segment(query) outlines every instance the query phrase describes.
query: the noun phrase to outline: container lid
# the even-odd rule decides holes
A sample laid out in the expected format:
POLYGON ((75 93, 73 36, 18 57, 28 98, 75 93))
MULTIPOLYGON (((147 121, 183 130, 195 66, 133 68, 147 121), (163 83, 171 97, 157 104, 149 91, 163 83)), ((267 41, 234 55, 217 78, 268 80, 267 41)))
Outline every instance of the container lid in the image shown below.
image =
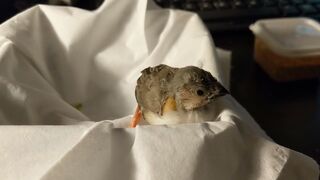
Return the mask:
POLYGON ((279 18, 277 19, 272 19, 260 20, 256 22, 250 26, 250 30, 258 37, 264 41, 269 47, 271 49, 275 52, 285 56, 301 56, 320 55, 320 24, 312 19, 306 18, 279 18))

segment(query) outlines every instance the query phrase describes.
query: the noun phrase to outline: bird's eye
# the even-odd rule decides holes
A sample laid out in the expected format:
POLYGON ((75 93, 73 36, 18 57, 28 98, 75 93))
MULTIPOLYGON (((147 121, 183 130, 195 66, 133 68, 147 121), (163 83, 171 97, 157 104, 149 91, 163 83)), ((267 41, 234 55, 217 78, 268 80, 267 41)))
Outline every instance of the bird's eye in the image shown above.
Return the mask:
POLYGON ((196 92, 198 96, 203 96, 204 95, 204 91, 202 90, 197 90, 196 92))

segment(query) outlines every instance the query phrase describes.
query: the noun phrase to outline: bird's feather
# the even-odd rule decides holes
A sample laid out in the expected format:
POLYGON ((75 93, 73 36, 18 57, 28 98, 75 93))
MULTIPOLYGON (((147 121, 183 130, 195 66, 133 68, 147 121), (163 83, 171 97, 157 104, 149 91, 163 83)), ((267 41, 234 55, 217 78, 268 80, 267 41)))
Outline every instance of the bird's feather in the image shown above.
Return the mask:
POLYGON ((162 113, 162 108, 163 106, 170 94, 166 86, 172 79, 174 74, 177 69, 178 68, 173 68, 162 64, 155 67, 149 67, 145 69, 141 72, 142 74, 138 80, 137 82, 137 86, 135 91, 137 103, 141 106, 142 110, 147 109, 153 112, 154 113, 161 115, 162 113))

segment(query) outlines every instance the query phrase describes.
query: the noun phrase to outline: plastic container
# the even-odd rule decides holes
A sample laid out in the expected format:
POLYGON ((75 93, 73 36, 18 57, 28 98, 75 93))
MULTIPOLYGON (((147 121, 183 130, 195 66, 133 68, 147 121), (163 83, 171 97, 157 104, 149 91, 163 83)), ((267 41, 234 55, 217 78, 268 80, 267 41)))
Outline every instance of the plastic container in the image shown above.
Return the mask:
POLYGON ((312 19, 304 18, 280 18, 278 19, 272 19, 260 20, 250 26, 251 31, 255 34, 255 44, 254 57, 257 62, 270 76, 272 78, 277 81, 287 81, 307 78, 311 78, 320 76, 320 24, 312 19))

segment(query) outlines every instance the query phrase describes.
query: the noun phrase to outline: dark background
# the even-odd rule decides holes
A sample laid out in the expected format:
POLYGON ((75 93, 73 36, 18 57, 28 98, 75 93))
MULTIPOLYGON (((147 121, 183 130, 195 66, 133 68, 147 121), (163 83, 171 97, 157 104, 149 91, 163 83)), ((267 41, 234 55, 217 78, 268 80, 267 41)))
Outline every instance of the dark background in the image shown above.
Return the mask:
MULTIPOLYGON (((240 104, 244 106, 247 110, 272 139, 279 144, 311 156, 320 163, 320 87, 319 78, 282 83, 278 83, 269 78, 265 72, 253 61, 253 46, 254 36, 247 30, 242 31, 212 32, 213 39, 218 47, 224 48, 232 51, 231 86, 231 93, 240 104)), ((0 23, 19 12, 37 3, 48 3, 47 1, 41 0, 1 0, 0 5, 0 23)), ((87 9, 95 9, 103 0, 93 1, 78 0, 72 5, 87 9)), ((55 4, 63 5, 65 3, 57 2, 55 4)))
POLYGON ((259 124, 274 141, 284 146, 306 154, 314 158, 320 163, 320 82, 318 78, 287 82, 278 83, 271 79, 255 62, 253 57, 254 47, 254 36, 249 31, 212 33, 213 38, 217 46, 232 50, 231 87, 231 93, 241 105, 243 105, 259 124))

